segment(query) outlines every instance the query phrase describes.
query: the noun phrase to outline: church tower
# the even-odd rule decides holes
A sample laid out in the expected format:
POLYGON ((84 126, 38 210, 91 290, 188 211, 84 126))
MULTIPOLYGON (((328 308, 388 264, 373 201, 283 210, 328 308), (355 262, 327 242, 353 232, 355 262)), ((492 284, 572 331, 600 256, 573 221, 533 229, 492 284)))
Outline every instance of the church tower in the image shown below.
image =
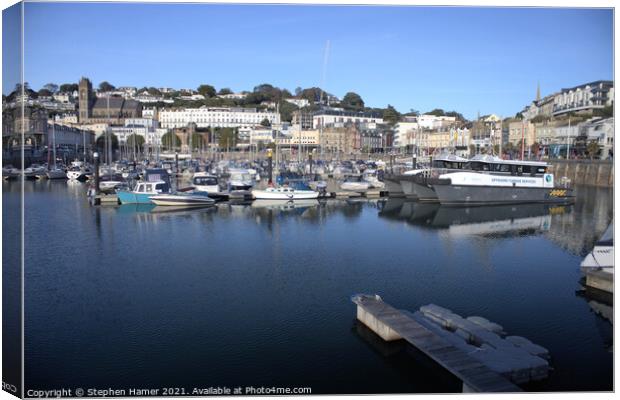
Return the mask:
POLYGON ((79 100, 78 104, 79 110, 79 123, 87 123, 91 115, 92 85, 88 78, 82 77, 79 83, 79 100))
POLYGON ((537 85, 536 100, 536 102, 540 101, 540 84, 538 81, 537 85))

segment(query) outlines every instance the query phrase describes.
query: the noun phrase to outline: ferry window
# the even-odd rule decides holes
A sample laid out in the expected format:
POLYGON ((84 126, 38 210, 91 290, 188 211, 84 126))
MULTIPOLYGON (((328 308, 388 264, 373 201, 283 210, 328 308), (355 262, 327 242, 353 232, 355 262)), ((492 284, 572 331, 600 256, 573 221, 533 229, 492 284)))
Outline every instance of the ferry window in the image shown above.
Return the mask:
POLYGON ((546 172, 546 167, 538 167, 537 170, 537 172, 542 174, 546 172))
POLYGON ((144 187, 144 186, 145 185, 142 184, 138 185, 137 191, 140 192, 142 192, 144 187))
POLYGON ((517 173, 518 175, 522 175, 523 173, 523 166, 519 165, 517 167, 517 173))
POLYGON ((147 192, 151 192, 152 190, 152 184, 146 184, 146 190, 147 192))
POLYGON ((165 183, 159 183, 161 184, 156 184, 155 188, 157 192, 158 191, 162 191, 165 190, 165 185, 166 187, 165 183))

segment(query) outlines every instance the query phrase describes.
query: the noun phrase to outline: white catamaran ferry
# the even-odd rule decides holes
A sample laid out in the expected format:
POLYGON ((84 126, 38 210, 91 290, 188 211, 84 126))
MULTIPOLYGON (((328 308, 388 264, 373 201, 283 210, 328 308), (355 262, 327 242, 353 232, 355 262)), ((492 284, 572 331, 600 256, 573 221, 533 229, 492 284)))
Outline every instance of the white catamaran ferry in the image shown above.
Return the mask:
POLYGON ((476 205, 499 204, 537 203, 564 203, 572 201, 574 197, 570 188, 555 186, 554 175, 547 172, 548 166, 546 162, 532 161, 504 160, 490 155, 476 155, 463 166, 463 171, 451 172, 439 175, 438 179, 429 180, 441 204, 461 204, 476 205))
POLYGON ((398 177, 402 190, 405 196, 411 198, 424 202, 437 202, 438 198, 436 193, 428 181, 429 178, 436 178, 441 174, 455 171, 459 171, 463 169, 468 160, 453 154, 441 154, 432 160, 430 168, 420 168, 407 171, 398 177))

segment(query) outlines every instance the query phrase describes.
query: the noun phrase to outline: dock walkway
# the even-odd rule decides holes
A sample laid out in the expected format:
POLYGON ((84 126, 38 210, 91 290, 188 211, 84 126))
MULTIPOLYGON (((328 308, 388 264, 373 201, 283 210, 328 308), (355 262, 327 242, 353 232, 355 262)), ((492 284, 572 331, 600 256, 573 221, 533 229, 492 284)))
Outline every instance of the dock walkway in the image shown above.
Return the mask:
POLYGON ((379 296, 365 295, 354 295, 351 300, 357 305, 357 318, 385 340, 391 340, 404 339, 450 372, 463 382, 464 391, 487 392, 521 392, 520 388, 498 373, 493 371, 483 364, 448 342, 413 319, 405 313, 396 309, 383 301, 379 296))

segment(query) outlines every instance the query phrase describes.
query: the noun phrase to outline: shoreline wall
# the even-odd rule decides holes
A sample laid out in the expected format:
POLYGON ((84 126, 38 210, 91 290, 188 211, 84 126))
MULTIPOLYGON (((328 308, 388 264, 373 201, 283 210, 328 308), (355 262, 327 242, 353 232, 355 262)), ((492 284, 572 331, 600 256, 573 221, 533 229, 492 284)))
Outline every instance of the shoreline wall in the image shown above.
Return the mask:
POLYGON ((566 177, 569 178, 572 184, 578 184, 601 187, 613 187, 614 177, 614 168, 613 161, 607 160, 548 160, 551 166, 550 170, 555 176, 556 180, 566 177))

